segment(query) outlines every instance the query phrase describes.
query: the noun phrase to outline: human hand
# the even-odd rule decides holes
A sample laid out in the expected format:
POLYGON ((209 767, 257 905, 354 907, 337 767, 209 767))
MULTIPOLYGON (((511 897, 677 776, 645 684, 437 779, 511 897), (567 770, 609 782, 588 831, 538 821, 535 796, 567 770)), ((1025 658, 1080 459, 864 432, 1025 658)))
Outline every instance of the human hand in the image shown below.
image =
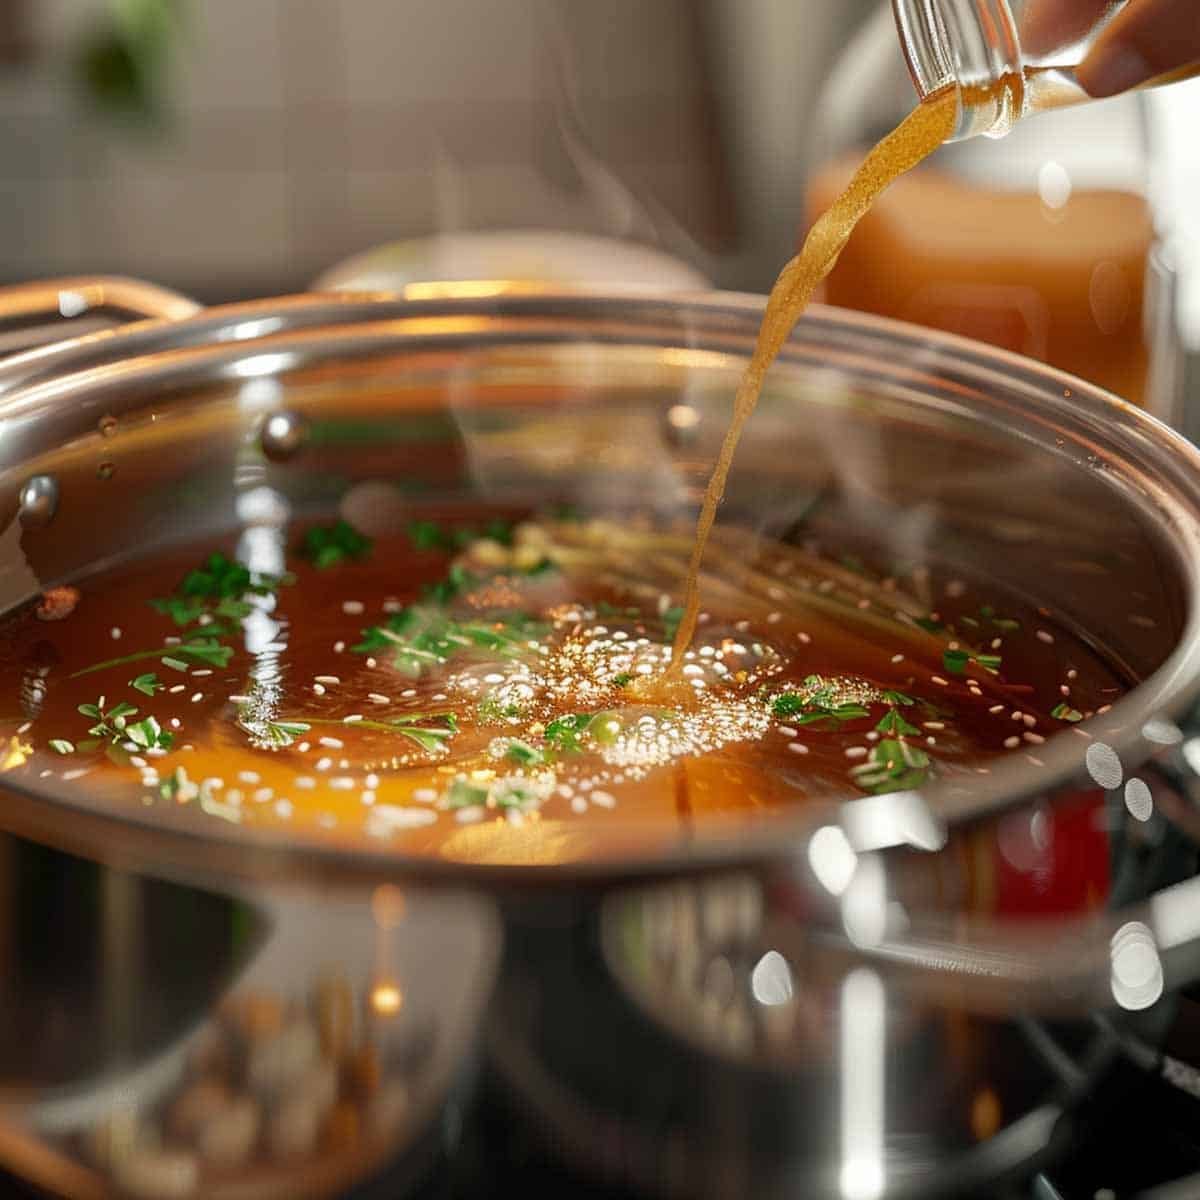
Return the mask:
MULTIPOLYGON (((1193 67, 1200 71, 1200 10, 1195 0, 1129 0, 1102 32, 1075 73, 1081 85, 1092 97, 1106 97, 1134 88, 1154 78, 1193 67)), ((1020 25, 1023 45, 1035 55, 1080 39, 1112 6, 1112 0, 1030 0, 1020 25)))

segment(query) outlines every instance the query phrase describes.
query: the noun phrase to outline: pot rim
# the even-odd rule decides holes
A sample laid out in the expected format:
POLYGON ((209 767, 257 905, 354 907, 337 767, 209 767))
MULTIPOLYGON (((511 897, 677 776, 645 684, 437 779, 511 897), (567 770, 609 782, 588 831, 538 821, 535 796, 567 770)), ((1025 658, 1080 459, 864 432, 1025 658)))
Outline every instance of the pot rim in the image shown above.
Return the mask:
MULTIPOLYGON (((278 374, 365 340, 402 348, 431 317, 524 320, 549 317, 560 323, 543 340, 576 341, 590 319, 606 319, 626 330, 642 329, 655 345, 663 329, 706 328, 724 350, 748 347, 766 298, 742 293, 665 294, 635 287, 567 290, 523 283, 481 281, 424 287, 424 298, 368 293, 303 294, 219 306, 179 319, 151 319, 28 351, 0 363, 0 419, 18 415, 36 421, 89 390, 157 373, 212 378, 240 358, 292 348, 298 361, 281 361, 278 374)), ((1166 662, 1103 716, 1087 723, 1092 740, 1108 743, 1123 761, 1138 765, 1163 744, 1144 733, 1149 719, 1175 719, 1200 697, 1200 451, 1155 418, 1085 381, 1004 350, 886 318, 814 304, 779 358, 801 362, 842 341, 885 343, 893 355, 880 372, 906 371, 914 385, 934 369, 975 387, 1009 393, 1028 418, 1046 420, 1047 401, 1053 401, 1056 420, 1073 425, 1078 443, 1086 432, 1156 469, 1139 480, 1180 522, 1168 531, 1186 571, 1190 602, 1184 632, 1166 662)), ((164 827, 138 813, 112 814, 80 809, 4 781, 8 824, 92 857, 176 863, 257 876, 435 878, 488 884, 607 883, 801 858, 810 833, 852 805, 808 805, 760 829, 615 861, 568 862, 547 867, 483 865, 282 841, 210 822, 186 828, 164 827)), ((1089 742, 1059 735, 1040 749, 1046 767, 1034 775, 1011 758, 996 759, 991 775, 973 783, 969 794, 934 783, 921 794, 936 820, 952 825, 1014 806, 1085 776, 1084 753, 1089 742)), ((469 329, 453 335, 469 341, 469 329)))

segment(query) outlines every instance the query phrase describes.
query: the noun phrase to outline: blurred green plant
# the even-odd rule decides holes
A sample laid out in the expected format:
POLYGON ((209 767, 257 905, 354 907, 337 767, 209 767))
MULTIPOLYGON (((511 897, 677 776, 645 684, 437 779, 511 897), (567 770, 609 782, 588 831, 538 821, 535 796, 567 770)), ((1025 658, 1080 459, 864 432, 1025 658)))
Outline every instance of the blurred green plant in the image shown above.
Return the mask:
POLYGON ((84 38, 74 61, 75 74, 85 105, 100 116, 149 131, 162 131, 169 122, 169 72, 174 50, 183 29, 185 0, 109 0, 107 15, 84 38))

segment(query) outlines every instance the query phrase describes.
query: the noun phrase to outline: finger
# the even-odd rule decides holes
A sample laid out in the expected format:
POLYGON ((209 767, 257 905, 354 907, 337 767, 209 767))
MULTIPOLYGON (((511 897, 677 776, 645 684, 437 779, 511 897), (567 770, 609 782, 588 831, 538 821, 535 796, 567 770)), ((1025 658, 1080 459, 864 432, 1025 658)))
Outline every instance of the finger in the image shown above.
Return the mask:
POLYGON ((1044 54, 1057 47, 1069 45, 1083 37, 1111 5, 1111 0, 1030 0, 1019 22, 1019 31, 1023 50, 1035 56, 1044 54))
POLYGON ((1193 0, 1133 0, 1104 30, 1078 71, 1079 82, 1092 97, 1110 96, 1140 85, 1153 78, 1193 65, 1200 67, 1200 16, 1193 0))

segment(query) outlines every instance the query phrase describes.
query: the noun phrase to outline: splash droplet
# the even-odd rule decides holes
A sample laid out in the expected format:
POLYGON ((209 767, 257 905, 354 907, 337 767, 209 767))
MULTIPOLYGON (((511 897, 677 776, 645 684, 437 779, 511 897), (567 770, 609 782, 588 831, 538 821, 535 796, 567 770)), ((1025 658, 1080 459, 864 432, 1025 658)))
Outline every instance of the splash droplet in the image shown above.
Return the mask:
POLYGON ((107 480, 113 477, 116 469, 114 463, 110 460, 104 460, 97 466, 97 477, 102 480, 107 480))

